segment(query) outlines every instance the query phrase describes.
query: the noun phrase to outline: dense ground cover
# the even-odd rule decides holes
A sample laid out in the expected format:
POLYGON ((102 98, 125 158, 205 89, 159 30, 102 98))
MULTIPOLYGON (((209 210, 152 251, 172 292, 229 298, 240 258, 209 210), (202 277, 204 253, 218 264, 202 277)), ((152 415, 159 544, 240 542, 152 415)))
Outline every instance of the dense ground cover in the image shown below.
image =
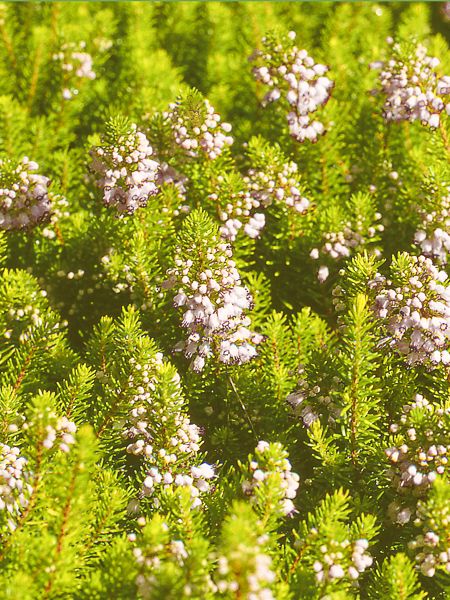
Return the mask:
POLYGON ((82 3, 0 4, 0 524, 0 597, 13 599, 74 598, 398 599, 447 598, 450 587, 450 500, 447 460, 450 443, 450 290, 447 279, 450 244, 450 94, 449 11, 443 3, 82 3))

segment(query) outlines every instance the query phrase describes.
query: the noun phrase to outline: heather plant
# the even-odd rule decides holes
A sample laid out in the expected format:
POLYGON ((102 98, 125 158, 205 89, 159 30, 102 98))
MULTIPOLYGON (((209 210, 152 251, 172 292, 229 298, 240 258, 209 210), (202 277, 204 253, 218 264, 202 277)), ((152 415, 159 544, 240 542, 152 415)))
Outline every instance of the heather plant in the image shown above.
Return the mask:
POLYGON ((0 598, 20 600, 75 599, 419 600, 448 598, 450 591, 450 296, 448 262, 450 247, 450 68, 448 3, 69 3, 1 3, 0 8, 0 560, 0 598))

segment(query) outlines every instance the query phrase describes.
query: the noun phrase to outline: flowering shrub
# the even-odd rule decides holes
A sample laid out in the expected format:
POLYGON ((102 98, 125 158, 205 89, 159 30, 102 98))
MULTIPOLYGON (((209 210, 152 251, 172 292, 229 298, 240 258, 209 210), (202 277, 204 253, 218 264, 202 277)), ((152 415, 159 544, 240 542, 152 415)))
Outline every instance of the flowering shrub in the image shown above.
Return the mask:
POLYGON ((132 124, 128 126, 124 123, 122 132, 111 123, 111 129, 102 141, 102 145, 91 150, 91 155, 93 159, 91 167, 92 172, 100 176, 96 183, 103 191, 103 201, 105 205, 115 207, 120 215, 124 213, 132 213, 138 208, 146 205, 148 198, 158 192, 156 181, 159 166, 157 162, 148 158, 153 154, 153 150, 144 134, 138 131, 136 125, 132 124))
POLYGON ((93 66, 92 56, 88 53, 83 51, 87 44, 83 42, 78 45, 72 43, 61 45, 61 51, 53 55, 54 61, 62 61, 61 66, 63 73, 64 83, 65 87, 63 88, 62 95, 65 100, 69 100, 80 92, 77 87, 69 87, 71 83, 76 84, 77 80, 86 79, 95 79, 96 75, 92 68, 93 66))
POLYGON ((227 134, 231 132, 231 125, 227 123, 220 123, 221 119, 220 115, 216 113, 207 99, 203 99, 200 94, 192 92, 186 98, 182 98, 176 103, 170 104, 169 111, 163 112, 163 117, 171 129, 174 142, 190 157, 197 157, 199 152, 204 154, 208 159, 213 160, 221 154, 224 147, 233 143, 233 138, 227 134))
POLYGON ((294 43, 296 36, 296 32, 290 31, 284 40, 280 41, 271 36, 262 38, 264 50, 256 50, 255 57, 261 65, 254 68, 253 72, 256 79, 273 89, 264 96, 263 104, 276 101, 282 98, 288 104, 290 111, 287 115, 290 134, 296 139, 301 142, 308 140, 315 142, 324 131, 324 125, 318 120, 311 121, 309 114, 314 112, 328 101, 334 83, 329 78, 324 76, 328 70, 327 66, 315 62, 305 49, 300 50, 294 43))
POLYGON ((31 228, 43 221, 50 215, 51 206, 48 191, 49 178, 32 173, 40 168, 36 162, 29 161, 28 157, 24 157, 16 167, 6 160, 0 162, 2 185, 0 191, 0 228, 6 230, 22 229, 31 228))
POLYGON ((27 600, 73 599, 420 600, 450 597, 450 467, 450 271, 450 81, 448 3, 356 3, 58 2, 0 5, 0 527, 0 598, 27 600))
POLYGON ((186 222, 186 228, 180 232, 180 246, 176 247, 175 267, 168 270, 169 278, 163 282, 164 289, 180 285, 173 300, 174 306, 184 310, 181 326, 189 332, 187 340, 179 342, 174 349, 183 352, 187 358, 195 356, 190 367, 195 371, 201 371, 205 364, 205 359, 213 355, 220 362, 226 364, 242 364, 247 362, 257 354, 253 344, 261 341, 261 336, 248 331, 251 320, 243 312, 251 308, 252 300, 249 290, 241 285, 241 280, 232 257, 232 251, 229 245, 220 241, 211 226, 211 222, 205 214, 193 212, 186 222), (192 229, 196 232, 195 237, 188 233, 192 229), (192 256, 193 259, 183 260, 183 256, 192 256), (200 268, 205 264, 209 268, 200 268))
POLYGON ((415 46, 411 54, 405 54, 399 44, 395 44, 393 49, 394 55, 383 67, 380 75, 381 91, 386 97, 384 108, 384 115, 387 121, 420 120, 422 124, 432 127, 438 127, 440 123, 440 115, 444 110, 450 115, 450 76, 446 75, 438 78, 436 70, 440 63, 439 59, 427 55, 426 47, 421 44, 415 46))

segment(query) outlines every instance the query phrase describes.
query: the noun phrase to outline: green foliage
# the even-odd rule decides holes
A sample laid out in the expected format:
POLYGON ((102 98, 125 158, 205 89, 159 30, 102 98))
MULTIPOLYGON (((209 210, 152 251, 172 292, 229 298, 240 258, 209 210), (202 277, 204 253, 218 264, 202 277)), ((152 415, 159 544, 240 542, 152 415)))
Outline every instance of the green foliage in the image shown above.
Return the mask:
MULTIPOLYGON (((423 228, 450 234, 450 120, 443 110, 436 129, 419 122, 385 122, 376 63, 394 58, 408 66, 419 42, 438 60, 437 76, 450 75, 449 32, 441 3, 195 2, 21 2, 0 4, 0 509, 0 597, 9 600, 209 599, 344 600, 443 600, 449 596, 449 364, 408 364, 387 330, 400 322, 399 314, 379 317, 379 284, 413 293, 416 256, 424 252, 414 235, 423 228), (285 115, 293 108, 287 101, 263 103, 269 87, 254 78, 255 50, 271 47, 275 56, 279 46, 305 48, 315 63, 323 63, 334 86, 329 100, 314 115, 326 129, 315 144, 290 137, 285 115), (237 271, 249 305, 233 344, 249 339, 257 354, 249 361, 219 360, 220 341, 235 333, 235 315, 223 317, 199 373, 190 368, 202 342, 204 295, 226 303, 220 285, 230 274, 223 265, 237 271), (50 217, 32 230, 2 231, 5 189, 21 192, 15 168, 25 156, 40 164, 37 173, 49 178, 50 217), (102 193, 111 191, 110 172, 100 182, 89 149, 118 150, 115 179, 133 195, 142 188, 140 156, 127 157, 126 140, 144 135, 153 149, 145 157, 157 162, 156 189, 133 214, 102 206, 102 193), (179 349, 190 333, 192 354, 179 349), (208 143, 220 132, 218 147, 208 153, 208 143), (250 221, 258 214, 265 227, 250 221)), ((448 304, 431 309, 425 294, 421 327, 426 332, 448 304)), ((447 248, 431 249, 431 258, 447 274, 447 248)), ((444 327, 435 340, 447 340, 444 327)))

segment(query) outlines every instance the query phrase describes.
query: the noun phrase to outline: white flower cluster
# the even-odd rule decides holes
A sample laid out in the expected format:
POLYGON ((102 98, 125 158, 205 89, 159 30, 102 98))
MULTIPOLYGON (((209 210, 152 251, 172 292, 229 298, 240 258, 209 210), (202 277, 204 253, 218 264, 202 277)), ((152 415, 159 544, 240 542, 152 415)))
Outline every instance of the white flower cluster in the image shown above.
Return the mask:
POLYGON ((390 281, 379 275, 369 285, 378 290, 374 308, 376 315, 385 321, 390 345, 405 357, 409 365, 423 364, 430 368, 450 364, 450 289, 444 284, 448 275, 434 266, 431 260, 422 256, 409 256, 410 263, 408 272, 403 283, 394 287, 390 281))
POLYGON ((220 155, 225 147, 233 144, 233 138, 229 135, 232 128, 230 124, 225 122, 221 123, 221 118, 207 99, 201 100, 201 105, 196 107, 196 113, 195 117, 179 103, 173 103, 169 105, 169 110, 162 115, 171 125, 174 141, 184 152, 188 157, 198 157, 201 152, 209 159, 214 160, 220 155))
MULTIPOLYGON (((19 448, 10 446, 6 444, 0 444, 0 511, 6 510, 11 515, 17 515, 27 506, 29 494, 32 492, 32 488, 27 482, 28 477, 25 468, 27 460, 21 456, 19 448)), ((11 529, 14 529, 14 522, 11 518, 8 522, 11 529)))
POLYGON ((69 43, 62 46, 61 51, 53 55, 53 60, 62 62, 62 69, 64 73, 64 81, 63 98, 69 100, 78 94, 78 90, 75 86, 75 80, 87 79, 91 80, 95 79, 96 74, 93 70, 93 63, 92 56, 85 51, 86 45, 84 41, 79 44, 69 43))
POLYGON ((106 206, 111 206, 116 208, 120 216, 133 213, 136 209, 146 206, 149 197, 157 194, 159 190, 156 184, 159 167, 159 163, 150 158, 153 154, 153 150, 148 140, 144 134, 138 131, 136 125, 132 123, 128 134, 121 136, 115 145, 105 144, 94 148, 89 152, 92 158, 91 169, 94 174, 98 176, 97 186, 103 190, 103 201, 106 206))
MULTIPOLYGON (((309 427, 324 413, 328 415, 328 421, 331 425, 340 417, 341 410, 333 401, 329 393, 326 392, 322 383, 322 387, 318 385, 311 386, 306 379, 302 378, 297 383, 298 389, 288 395, 286 400, 291 408, 294 415, 301 418, 305 427, 309 427)), ((332 384, 335 390, 340 383, 339 377, 334 377, 332 384)), ((301 366, 299 371, 302 372, 301 366)))
POLYGON ((215 476, 214 468, 206 463, 191 465, 198 459, 201 443, 200 429, 191 423, 181 409, 179 393, 180 389, 180 377, 175 373, 173 381, 175 392, 171 408, 156 402, 156 390, 159 367, 163 367, 162 354, 158 352, 153 360, 147 364, 136 364, 135 359, 131 359, 136 373, 129 376, 128 385, 134 393, 130 401, 132 407, 122 433, 123 437, 129 442, 126 449, 129 454, 143 457, 147 470, 142 490, 144 496, 151 496, 157 491, 174 485, 188 488, 192 499, 192 507, 201 506, 201 494, 210 492, 210 482, 215 476))
POLYGON ((402 50, 399 44, 393 46, 394 56, 386 63, 371 63, 373 68, 382 68, 380 75, 381 91, 386 97, 384 105, 384 118, 388 121, 408 121, 412 122, 418 120, 423 124, 437 129, 440 124, 440 115, 444 110, 450 115, 450 76, 439 77, 435 70, 439 63, 439 59, 427 56, 427 49, 419 43, 412 56, 405 59, 401 56, 402 50))
MULTIPOLYGON (((220 229, 220 234, 222 238, 231 242, 235 241, 238 233, 243 227, 244 233, 253 239, 259 237, 261 231, 265 225, 265 217, 264 213, 253 213, 254 209, 257 209, 260 205, 259 201, 253 197, 248 189, 244 189, 237 192, 226 192, 227 199, 227 203, 224 208, 219 208, 219 217, 223 223, 220 229)), ((208 199, 214 202, 221 201, 222 191, 220 187, 224 180, 223 176, 219 175, 218 179, 219 191, 209 194, 208 199)))
POLYGON ((311 119, 310 115, 327 102, 334 84, 325 74, 328 70, 327 66, 315 63, 306 50, 301 50, 293 43, 296 36, 295 32, 290 31, 285 44, 276 42, 268 38, 262 38, 264 49, 260 51, 256 51, 254 55, 262 64, 253 68, 253 73, 256 79, 273 89, 264 97, 264 104, 282 99, 286 101, 290 109, 287 118, 290 134, 300 142, 307 140, 314 142, 325 132, 324 126, 320 121, 311 119))
POLYGON ((440 566, 444 567, 447 573, 450 573, 450 545, 443 540, 438 534, 433 531, 427 531, 424 535, 420 535, 408 545, 411 550, 420 550, 416 556, 416 560, 421 572, 424 576, 431 577, 435 575, 436 569, 440 566), (439 548, 444 544, 445 548, 439 548))
POLYGON ((366 539, 359 539, 354 542, 347 540, 342 542, 332 541, 329 545, 323 544, 320 548, 322 555, 320 559, 315 561, 312 568, 315 572, 316 581, 321 584, 327 582, 340 579, 347 578, 351 580, 356 580, 366 569, 372 565, 373 560, 371 556, 367 551, 369 544, 366 539), (348 566, 344 565, 348 562, 348 566))
MULTIPOLYGON (((124 437, 133 440, 127 447, 127 452, 137 456, 143 456, 150 460, 154 458, 154 449, 152 444, 153 436, 151 432, 153 429, 151 421, 149 423, 149 418, 155 419, 156 411, 151 409, 152 397, 151 391, 140 387, 137 394, 132 400, 133 407, 129 416, 127 429, 123 433, 124 437)), ((174 423, 175 431, 170 440, 170 449, 174 452, 181 455, 194 454, 198 453, 200 447, 201 439, 198 426, 192 423, 185 415, 179 414, 174 416, 174 423)), ((174 462, 178 459, 170 455, 170 462, 174 462)), ((161 457, 167 454, 157 453, 161 457)))
MULTIPOLYGON (((180 540, 172 540, 166 547, 165 545, 165 550, 174 558, 176 562, 181 563, 188 557, 188 553, 186 549, 185 544, 180 540)), ((139 565, 144 565, 149 568, 158 567, 158 560, 155 556, 149 557, 150 556, 145 556, 142 549, 136 546, 133 551, 134 556, 136 560, 139 565)))
POLYGON ((420 394, 416 394, 413 402, 403 407, 403 411, 399 423, 395 423, 390 426, 390 432, 399 443, 386 449, 385 454, 393 466, 389 471, 393 485, 400 492, 406 493, 409 488, 416 497, 424 493, 432 484, 438 475, 446 473, 450 448, 450 427, 448 421, 450 414, 450 408, 443 408, 429 402, 420 394))
MULTIPOLYGON (((166 467, 166 469, 161 471, 156 467, 151 467, 147 472, 147 476, 144 480, 143 485, 143 492, 144 496, 151 496, 159 485, 163 490, 173 486, 171 485, 185 487, 188 489, 192 499, 192 508, 196 508, 202 505, 201 495, 210 492, 210 480, 216 476, 213 466, 207 463, 203 463, 199 465, 190 467, 189 472, 184 474, 178 473, 174 475, 170 467, 166 467)), ((172 458, 167 453, 161 456, 161 458, 172 458)))
POLYGON ((290 516, 294 514, 295 508, 292 500, 296 497, 299 484, 299 475, 291 470, 291 464, 287 458, 287 454, 279 443, 274 443, 270 444, 264 441, 260 441, 257 446, 255 452, 255 460, 251 460, 249 466, 249 471, 250 479, 245 480, 242 484, 243 492, 251 497, 251 501, 257 502, 260 495, 255 495, 255 490, 260 489, 264 486, 271 490, 272 495, 275 488, 279 488, 280 496, 280 510, 283 515, 290 516))
POLYGON ((422 528, 422 533, 418 535, 415 539, 408 543, 409 549, 417 553, 415 556, 415 560, 421 572, 424 576, 431 577, 435 575, 437 569, 442 570, 448 575, 450 571, 450 507, 448 503, 443 507, 434 506, 429 509, 425 502, 419 500, 415 525, 422 528))
POLYGON ((70 451, 70 446, 75 443, 74 433, 76 432, 77 428, 75 423, 67 419, 64 415, 63 417, 58 418, 54 426, 50 425, 50 424, 46 426, 46 436, 43 442, 43 447, 47 449, 51 449, 57 444, 60 450, 66 453, 70 451))
POLYGON ((266 208, 275 201, 282 202, 289 208, 293 209, 300 214, 304 214, 310 206, 309 200, 303 196, 300 190, 301 186, 298 171, 298 166, 294 161, 289 161, 280 166, 278 169, 276 165, 271 165, 267 171, 262 171, 255 169, 250 169, 245 179, 252 195, 259 202, 262 207, 266 208))
POLYGON ((258 238, 265 225, 265 212, 253 212, 258 209, 263 210, 275 202, 304 215, 310 205, 309 200, 302 195, 300 179, 297 164, 291 161, 279 165, 271 163, 265 170, 251 168, 242 181, 242 189, 237 192, 229 191, 228 181, 222 176, 217 176, 217 189, 207 197, 212 201, 218 203, 225 197, 227 204, 218 206, 219 217, 223 224, 220 229, 220 233, 223 238, 233 242, 242 228, 247 237, 258 238))
POLYGON ((9 162, 0 161, 0 229, 11 230, 29 229, 42 222, 49 217, 51 206, 48 190, 49 178, 34 173, 39 168, 37 163, 24 157, 14 169, 9 162))
POLYGON ((276 575, 272 569, 272 558, 263 552, 261 546, 265 545, 268 537, 264 535, 257 538, 257 544, 247 545, 240 543, 226 555, 220 555, 217 560, 216 583, 217 591, 221 594, 231 593, 236 597, 248 600, 276 600, 269 586, 276 580, 276 575), (239 580, 234 574, 239 573, 239 580))
MULTIPOLYGON (((63 452, 68 453, 71 446, 76 442, 74 435, 77 430, 76 424, 65 417, 58 417, 54 412, 39 415, 39 418, 43 418, 47 423, 45 426, 45 436, 42 442, 42 446, 47 450, 54 448, 56 448, 63 452)), ((30 421, 25 421, 22 427, 24 431, 27 430, 34 424, 30 421)))
POLYGON ((4 332, 4 337, 8 339, 17 338, 19 342, 25 342, 30 336, 35 328, 40 327, 43 322, 40 308, 28 304, 22 307, 10 308, 5 315, 6 321, 6 328, 4 332))
MULTIPOLYGON (((378 233, 384 230, 383 224, 375 224, 371 226, 363 233, 363 226, 362 222, 357 222, 354 228, 351 222, 347 222, 341 231, 337 232, 329 232, 324 235, 324 245, 320 248, 313 248, 310 253, 310 257, 315 260, 319 259, 320 255, 327 256, 335 260, 340 260, 344 258, 348 258, 356 248, 363 246, 368 240, 372 240, 378 233)), ((321 284, 329 277, 329 268, 323 265, 319 269, 318 274, 318 278, 321 284)), ((375 213, 375 220, 381 219, 381 213, 375 213)), ((377 249, 374 254, 378 254, 377 249)))
POLYGON ((424 214, 421 227, 416 232, 414 238, 414 243, 418 245, 423 255, 435 260, 443 265, 447 265, 447 255, 450 250, 450 195, 442 198, 439 209, 428 213, 424 214))
MULTIPOLYGON (((207 267, 198 272, 196 268, 198 261, 194 262, 191 258, 183 258, 177 253, 175 260, 175 267, 168 271, 169 278, 163 284, 164 288, 179 286, 174 299, 174 306, 184 308, 182 327, 188 331, 187 339, 176 344, 175 350, 183 352, 187 358, 195 357, 191 362, 191 368, 198 372, 203 369, 207 358, 215 355, 219 361, 225 364, 244 364, 256 356, 255 344, 259 343, 263 337, 250 331, 248 327, 252 322, 244 312, 252 307, 252 299, 248 289, 241 285, 240 276, 232 259, 232 251, 230 245, 214 237, 212 246, 207 248, 204 257, 207 267)), ((198 249, 192 249, 193 257, 198 249)))

